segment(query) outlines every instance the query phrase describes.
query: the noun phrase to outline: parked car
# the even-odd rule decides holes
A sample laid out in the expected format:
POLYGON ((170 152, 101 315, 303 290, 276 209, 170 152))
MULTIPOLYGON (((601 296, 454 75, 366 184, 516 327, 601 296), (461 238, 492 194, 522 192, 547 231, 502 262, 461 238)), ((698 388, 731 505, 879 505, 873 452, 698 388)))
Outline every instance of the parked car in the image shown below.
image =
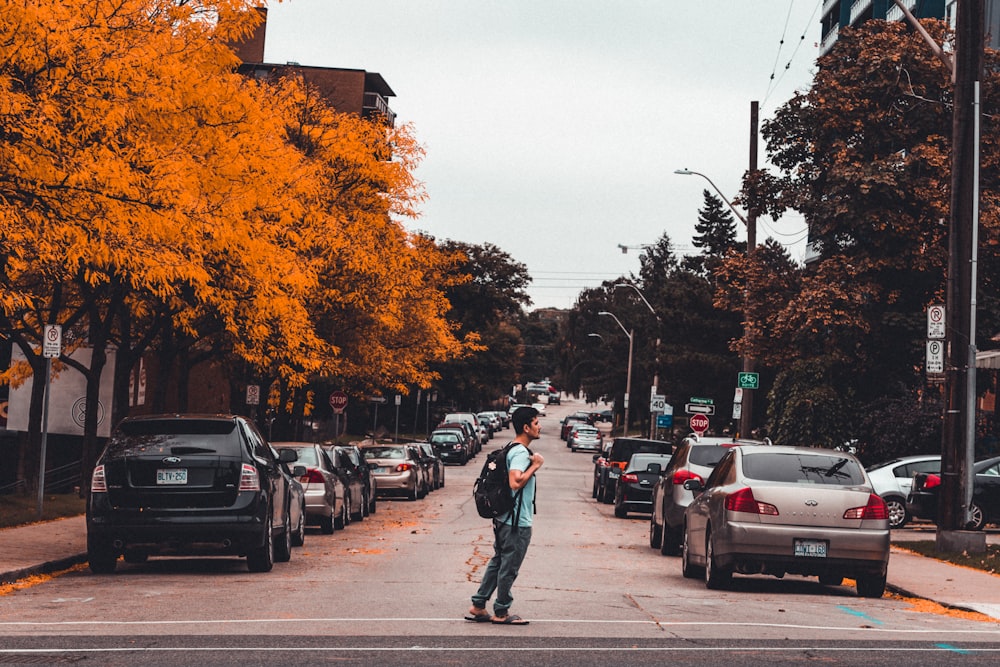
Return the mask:
POLYGON ((607 454, 594 454, 594 479, 593 496, 601 502, 608 504, 613 502, 615 495, 617 481, 623 469, 634 454, 639 453, 655 453, 668 455, 672 453, 672 446, 669 442, 630 437, 619 437, 614 439, 607 454))
MULTIPOLYGON (((300 547, 304 545, 307 521, 304 488, 298 479, 305 474, 305 466, 298 465, 290 468, 288 463, 279 462, 279 466, 289 488, 289 519, 292 533, 290 539, 292 547, 300 547)), ((275 458, 280 460, 280 455, 273 449, 275 458)))
POLYGON ((343 529, 351 521, 352 507, 349 489, 344 479, 334 466, 327 453, 320 444, 304 442, 276 442, 272 444, 278 451, 289 450, 296 452, 299 462, 306 467, 306 473, 298 479, 305 490, 307 519, 308 525, 318 525, 323 534, 331 534, 337 529, 343 529))
POLYGON ((488 437, 484 429, 482 429, 477 416, 473 413, 469 412, 453 412, 445 415, 442 423, 467 422, 478 439, 476 450, 477 452, 481 450, 482 446, 486 444, 488 437))
POLYGON ((592 424, 589 420, 589 413, 582 411, 578 411, 565 416, 561 422, 560 438, 563 440, 568 440, 569 432, 573 425, 577 423, 581 423, 592 424))
POLYGON ((368 485, 361 472, 354 463, 348 453, 343 449, 338 447, 324 448, 333 466, 334 471, 340 478, 346 489, 346 494, 349 501, 349 513, 351 521, 362 521, 367 514, 368 500, 367 490, 368 485))
POLYGON ((142 562, 152 555, 245 555, 250 572, 270 572, 274 562, 290 560, 293 528, 291 487, 280 464, 296 462, 296 452, 274 452, 251 421, 236 415, 183 415, 155 415, 126 418, 115 428, 93 471, 86 513, 89 568, 96 573, 114 573, 118 557, 123 554, 127 562, 142 562))
POLYGON ((567 440, 567 446, 574 452, 581 450, 588 450, 600 452, 603 444, 603 438, 599 430, 594 426, 589 425, 584 422, 577 422, 570 430, 567 440))
POLYGON ((377 507, 377 485, 372 466, 365 460, 358 446, 354 445, 335 445, 333 446, 345 456, 362 481, 364 491, 363 498, 367 500, 364 511, 366 515, 375 514, 377 507))
POLYGON ((653 486, 660 477, 662 471, 669 463, 671 458, 670 454, 661 454, 639 453, 632 456, 622 473, 616 485, 614 513, 616 517, 625 518, 629 512, 646 513, 651 512, 652 504, 651 500, 653 486))
POLYGON ((704 482, 716 465, 731 447, 741 444, 763 445, 759 440, 739 440, 723 437, 691 435, 684 438, 677 448, 669 465, 664 468, 662 476, 655 483, 652 490, 652 512, 650 518, 649 541, 651 548, 660 548, 662 555, 676 555, 680 553, 682 539, 684 512, 693 499, 695 495, 683 485, 688 479, 697 479, 704 482))
POLYGON ((435 490, 445 487, 445 466, 443 461, 438 455, 433 446, 428 442, 413 443, 420 451, 425 461, 429 462, 429 472, 431 480, 431 488, 435 490))
POLYGON ((464 432, 470 448, 470 456, 474 457, 482 449, 482 442, 479 436, 478 427, 474 427, 469 421, 454 421, 453 422, 445 421, 439 424, 435 430, 450 429, 458 429, 464 432))
POLYGON ((547 401, 549 405, 561 405, 561 395, 558 391, 552 390, 551 387, 547 397, 547 401))
POLYGON ((683 484, 697 495, 685 512, 681 565, 683 576, 693 578, 703 573, 707 588, 722 589, 730 587, 733 573, 749 574, 817 576, 824 585, 840 585, 845 577, 854 579, 860 597, 881 597, 884 593, 889 555, 888 511, 885 502, 876 494, 865 471, 853 455, 836 450, 769 446, 732 446, 704 483, 692 477, 683 484))
MULTIPOLYGON (((993 457, 972 464, 974 476, 970 520, 966 527, 971 530, 980 530, 988 523, 1000 523, 1000 457, 993 457)), ((914 517, 933 521, 937 519, 938 495, 941 485, 941 478, 939 474, 919 472, 914 475, 911 491, 906 502, 907 511, 914 517)))
POLYGON ((912 518, 906 508, 906 499, 910 492, 914 475, 919 472, 936 474, 940 472, 941 455, 918 455, 897 458, 866 468, 874 489, 886 502, 889 513, 890 528, 901 528, 912 518))
POLYGON ((412 500, 424 497, 428 491, 424 469, 415 450, 410 446, 402 444, 384 444, 372 443, 361 446, 361 450, 366 460, 375 467, 373 471, 376 476, 378 494, 382 496, 393 495, 402 495, 412 500))
POLYGON ((429 435, 429 441, 442 461, 446 463, 453 462, 465 465, 470 457, 469 445, 465 435, 462 431, 450 429, 436 429, 429 435))
POLYGON ((481 412, 476 415, 480 425, 484 427, 487 433, 487 439, 492 439, 493 436, 498 429, 498 421, 492 413, 481 412))

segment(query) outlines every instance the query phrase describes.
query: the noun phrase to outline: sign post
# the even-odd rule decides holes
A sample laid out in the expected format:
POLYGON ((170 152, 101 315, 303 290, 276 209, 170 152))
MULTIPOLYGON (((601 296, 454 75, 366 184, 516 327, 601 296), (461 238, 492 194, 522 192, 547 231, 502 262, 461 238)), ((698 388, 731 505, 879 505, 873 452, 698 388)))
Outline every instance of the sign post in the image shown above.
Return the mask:
POLYGON ((61 356, 61 325, 50 324, 44 327, 43 336, 43 356, 46 360, 45 373, 45 383, 43 407, 42 436, 40 450, 39 476, 37 502, 37 510, 38 518, 41 519, 43 514, 43 506, 48 428, 49 403, 52 359, 61 356))
POLYGON ((340 431, 340 416, 344 411, 348 402, 348 398, 345 392, 338 390, 331 393, 329 398, 329 402, 334 414, 334 430, 335 438, 339 443, 340 431))

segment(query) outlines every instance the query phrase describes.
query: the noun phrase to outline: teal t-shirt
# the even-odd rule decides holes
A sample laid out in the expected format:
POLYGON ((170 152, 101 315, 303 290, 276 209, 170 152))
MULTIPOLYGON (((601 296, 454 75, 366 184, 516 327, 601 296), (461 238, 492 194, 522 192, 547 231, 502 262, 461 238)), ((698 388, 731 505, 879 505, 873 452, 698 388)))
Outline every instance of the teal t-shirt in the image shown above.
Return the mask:
MULTIPOLYGON (((520 515, 518 519, 518 527, 531 527, 533 522, 535 491, 535 476, 533 475, 522 489, 520 504, 520 515)), ((530 467, 531 461, 528 449, 523 445, 518 444, 511 448, 507 455, 507 462, 508 470, 515 470, 525 471, 530 467)), ((506 515, 501 519, 502 523, 511 524, 517 511, 516 506, 514 511, 506 515)), ((511 490, 512 495, 517 495, 517 491, 511 490)))

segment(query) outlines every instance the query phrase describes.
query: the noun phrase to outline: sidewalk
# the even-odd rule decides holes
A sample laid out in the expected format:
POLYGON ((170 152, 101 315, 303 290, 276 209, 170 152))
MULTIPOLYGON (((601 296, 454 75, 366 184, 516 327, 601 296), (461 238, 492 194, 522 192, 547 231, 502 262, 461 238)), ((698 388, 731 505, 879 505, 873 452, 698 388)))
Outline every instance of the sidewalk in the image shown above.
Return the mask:
MULTIPOLYGON (((904 596, 929 600, 948 607, 982 613, 1000 621, 1000 577, 980 571, 953 565, 893 548, 890 558, 887 588, 904 596)), ((28 576, 54 572, 86 561, 86 536, 85 517, 80 516, 15 528, 0 530, 0 584, 9 583, 28 576)), ((934 539, 933 529, 906 535, 913 539, 934 539)))

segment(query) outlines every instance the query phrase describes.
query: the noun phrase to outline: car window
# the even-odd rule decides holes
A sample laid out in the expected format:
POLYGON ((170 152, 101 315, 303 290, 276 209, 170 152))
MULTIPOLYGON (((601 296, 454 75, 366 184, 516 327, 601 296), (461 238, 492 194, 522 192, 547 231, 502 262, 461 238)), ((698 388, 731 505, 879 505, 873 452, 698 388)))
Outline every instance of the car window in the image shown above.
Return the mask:
POLYGON ((744 455, 742 467, 744 475, 749 478, 763 481, 786 482, 802 484, 855 485, 864 483, 864 476, 860 465, 852 458, 834 455, 794 453, 754 453, 744 455))
POLYGON ((363 452, 366 459, 380 458, 387 459, 401 459, 405 458, 405 451, 399 447, 366 447, 363 452))
POLYGON ((734 460, 735 454, 730 454, 730 450, 726 449, 723 457, 715 466, 705 483, 705 487, 709 488, 723 485, 731 481, 735 468, 734 460), (725 454, 731 455, 725 458, 725 454))
POLYGON ((991 477, 1000 477, 1000 462, 999 462, 987 468, 976 474, 991 477))
POLYGON ((936 473, 940 472, 940 460, 935 460, 923 461, 911 463, 906 466, 905 475, 896 474, 896 476, 899 477, 909 478, 919 472, 936 473))
POLYGON ((690 448, 689 455, 689 462, 692 464, 709 467, 714 467, 730 449, 726 447, 712 445, 706 446, 695 445, 690 448))

